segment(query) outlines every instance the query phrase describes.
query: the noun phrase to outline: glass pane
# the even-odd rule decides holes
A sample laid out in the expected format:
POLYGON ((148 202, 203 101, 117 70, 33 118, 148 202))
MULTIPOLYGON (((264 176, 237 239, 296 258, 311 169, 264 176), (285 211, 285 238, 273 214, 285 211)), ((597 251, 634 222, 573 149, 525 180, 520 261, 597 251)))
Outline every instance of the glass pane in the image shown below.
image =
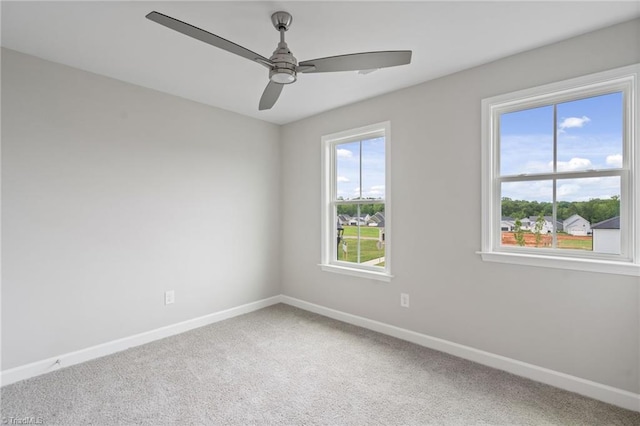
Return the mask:
POLYGON ((358 199, 361 197, 360 186, 360 141, 335 145, 336 171, 336 196, 338 200, 345 200, 358 199))
POLYGON ((338 244, 337 260, 374 266, 384 266, 385 258, 385 215, 384 204, 350 205, 341 205, 337 207, 338 219, 342 225, 342 229, 338 228, 339 239, 338 244))
POLYGON ((361 145, 362 155, 362 197, 368 199, 378 199, 383 200, 385 197, 385 140, 383 136, 375 139, 363 140, 361 145))
POLYGON ((594 251, 605 253, 620 253, 620 196, 621 190, 619 177, 604 177, 600 178, 590 178, 557 180, 557 216, 562 225, 562 229, 558 234, 557 247, 563 249, 570 249, 594 251))
POLYGON ((558 156, 557 171, 561 172, 565 171, 622 168, 623 94, 618 92, 564 103, 557 105, 558 141, 558 156))
MULTIPOLYGON (((501 244, 508 246, 543 247, 552 247, 554 227, 553 222, 553 181, 549 180, 533 181, 501 183, 501 244)), ((556 230, 558 223, 556 221, 556 230)))
POLYGON ((553 171, 553 106, 547 106, 500 114, 500 175, 515 175, 548 172, 553 171))

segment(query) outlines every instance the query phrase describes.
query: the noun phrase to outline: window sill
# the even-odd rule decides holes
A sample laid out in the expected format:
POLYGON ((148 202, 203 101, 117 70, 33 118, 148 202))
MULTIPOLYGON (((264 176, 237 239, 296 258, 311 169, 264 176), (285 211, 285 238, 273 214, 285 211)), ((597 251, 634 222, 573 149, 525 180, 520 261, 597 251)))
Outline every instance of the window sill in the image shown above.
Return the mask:
POLYGON ((490 252, 476 252, 481 255, 483 261, 495 262, 540 267, 575 270, 582 271, 613 274, 635 276, 640 276, 640 265, 628 262, 587 259, 571 258, 565 258, 537 255, 514 253, 490 252))
POLYGON ((325 264, 320 264, 321 270, 329 272, 336 273, 370 279, 387 282, 390 282, 393 276, 387 273, 383 272, 370 271, 361 269, 352 268, 333 265, 325 264))

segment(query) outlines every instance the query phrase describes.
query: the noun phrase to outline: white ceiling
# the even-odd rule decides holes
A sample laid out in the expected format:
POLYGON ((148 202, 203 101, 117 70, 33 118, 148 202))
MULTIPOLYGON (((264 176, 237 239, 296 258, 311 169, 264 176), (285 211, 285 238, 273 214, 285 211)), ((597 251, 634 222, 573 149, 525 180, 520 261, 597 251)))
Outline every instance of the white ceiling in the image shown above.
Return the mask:
POLYGON ((218 2, 85 1, 67 2, 2 2, 1 40, 2 46, 39 57, 278 124, 284 124, 334 108, 419 83, 507 56, 640 16, 640 1, 607 1, 503 2, 426 2, 320 2, 302 1, 218 2), (380 70, 364 75, 353 72, 300 75, 297 82, 284 88, 282 95, 272 110, 258 112, 258 101, 268 81, 268 70, 262 66, 188 37, 145 19, 145 14, 154 10, 190 23, 268 57, 276 47, 279 37, 270 20, 270 15, 279 9, 293 14, 293 24, 285 36, 290 48, 299 61, 334 55, 377 50, 414 50, 411 65, 380 70))

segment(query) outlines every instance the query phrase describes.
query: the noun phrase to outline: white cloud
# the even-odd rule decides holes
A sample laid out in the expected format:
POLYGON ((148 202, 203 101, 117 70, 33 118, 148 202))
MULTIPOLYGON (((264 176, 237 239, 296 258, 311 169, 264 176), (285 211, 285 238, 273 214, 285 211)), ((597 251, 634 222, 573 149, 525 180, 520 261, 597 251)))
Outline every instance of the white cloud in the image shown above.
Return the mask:
POLYGON ((543 181, 537 181, 515 182, 504 183, 502 186, 502 197, 507 197, 516 200, 541 201, 548 202, 552 201, 552 181, 548 180, 543 181))
POLYGON ((558 126, 561 131, 568 128, 579 128, 583 127, 587 123, 591 121, 590 117, 585 116, 580 117, 569 117, 564 119, 558 126))
POLYGON ((383 198, 385 194, 385 185, 371 185, 368 190, 363 190, 363 192, 362 196, 366 198, 377 198, 375 199, 383 198))
POLYGON ((606 158, 606 164, 613 167, 618 168, 622 167, 622 155, 620 154, 615 154, 613 155, 608 155, 606 158))
MULTIPOLYGON (((620 181, 619 177, 601 177, 595 178, 590 178, 564 179, 558 180, 557 187, 557 200, 562 201, 587 201, 594 198, 607 199, 614 195, 620 195, 620 181)), ((524 200, 546 202, 551 202, 553 188, 551 180, 533 181, 503 183, 502 188, 502 196, 517 200, 524 200)))
POLYGON ((557 170, 561 172, 565 171, 588 170, 593 168, 592 162, 588 159, 575 157, 566 162, 560 161, 557 162, 557 170))
POLYGON ((338 176, 337 178, 337 182, 340 183, 346 183, 350 182, 350 179, 344 176, 338 176))
POLYGON ((527 173, 542 173, 551 172, 553 169, 553 162, 546 163, 541 161, 527 161, 524 165, 522 172, 527 173))
POLYGON ((336 151, 338 159, 339 158, 351 158, 353 155, 353 153, 349 150, 341 148, 340 148, 336 151))
POLYGON ((562 184, 558 185, 557 190, 557 195, 559 199, 573 199, 573 197, 581 192, 581 186, 577 184, 573 183, 566 184, 562 184))

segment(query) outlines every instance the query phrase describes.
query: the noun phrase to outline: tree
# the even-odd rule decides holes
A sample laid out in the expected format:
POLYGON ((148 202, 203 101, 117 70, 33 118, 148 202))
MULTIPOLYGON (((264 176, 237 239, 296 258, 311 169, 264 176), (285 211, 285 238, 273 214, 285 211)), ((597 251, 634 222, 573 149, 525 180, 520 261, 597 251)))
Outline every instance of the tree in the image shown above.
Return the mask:
POLYGON ((522 223, 520 218, 515 219, 514 228, 514 235, 517 245, 521 246, 525 246, 525 242, 524 231, 522 228, 522 223))
MULTIPOLYGON (((608 199, 595 198, 588 201, 573 202, 565 201, 557 201, 556 205, 557 213, 557 220, 562 221, 577 213, 591 223, 595 223, 621 215, 620 214, 620 196, 616 195, 608 199)), ((530 217, 541 213, 544 216, 551 216, 553 211, 553 203, 549 202, 544 202, 520 200, 514 200, 505 196, 501 201, 501 206, 502 210, 501 215, 507 217, 530 217)))
POLYGON ((536 247, 539 247, 540 244, 542 239, 542 233, 541 233, 545 223, 545 219, 542 213, 539 213, 534 226, 535 242, 536 247))
POLYGON ((340 215, 344 214, 349 216, 354 217, 358 216, 358 206, 360 210, 359 216, 363 216, 367 215, 372 216, 379 212, 384 213, 385 205, 381 203, 375 203, 373 204, 363 204, 359 205, 353 204, 341 204, 337 206, 337 214, 340 215))

